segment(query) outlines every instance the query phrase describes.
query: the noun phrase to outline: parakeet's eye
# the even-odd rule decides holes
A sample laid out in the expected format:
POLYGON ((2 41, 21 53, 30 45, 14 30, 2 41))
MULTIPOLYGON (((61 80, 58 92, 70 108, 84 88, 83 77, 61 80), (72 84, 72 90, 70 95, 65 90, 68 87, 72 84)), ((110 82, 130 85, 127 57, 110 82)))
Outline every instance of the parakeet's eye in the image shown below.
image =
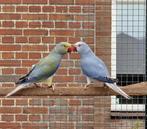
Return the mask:
POLYGON ((82 45, 80 44, 77 46, 80 47, 82 45))

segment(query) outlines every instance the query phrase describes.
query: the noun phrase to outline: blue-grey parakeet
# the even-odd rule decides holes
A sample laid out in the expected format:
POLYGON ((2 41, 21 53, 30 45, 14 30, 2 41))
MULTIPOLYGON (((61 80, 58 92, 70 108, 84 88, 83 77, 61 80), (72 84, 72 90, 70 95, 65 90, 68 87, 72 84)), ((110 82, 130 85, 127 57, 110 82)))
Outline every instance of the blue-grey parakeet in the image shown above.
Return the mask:
POLYGON ((50 53, 49 55, 39 61, 37 64, 33 65, 33 66, 29 73, 19 79, 16 83, 18 86, 12 91, 6 95, 6 97, 10 96, 14 94, 18 91, 25 88, 29 87, 29 84, 33 83, 36 84, 36 83, 45 81, 49 79, 51 84, 51 80, 48 78, 52 77, 52 75, 56 72, 60 65, 61 60, 64 54, 65 54, 72 51, 72 45, 70 43, 64 42, 60 42, 62 43, 57 44, 54 48, 50 53))
POLYGON ((129 96, 116 85, 116 79, 112 79, 109 74, 108 70, 106 66, 102 60, 96 56, 90 48, 86 43, 81 41, 81 42, 74 43, 76 44, 74 45, 76 50, 80 55, 80 63, 83 74, 86 75, 87 81, 87 83, 85 87, 86 87, 91 83, 91 79, 92 79, 104 82, 105 84, 106 85, 113 90, 123 96, 128 99, 132 98, 129 96))

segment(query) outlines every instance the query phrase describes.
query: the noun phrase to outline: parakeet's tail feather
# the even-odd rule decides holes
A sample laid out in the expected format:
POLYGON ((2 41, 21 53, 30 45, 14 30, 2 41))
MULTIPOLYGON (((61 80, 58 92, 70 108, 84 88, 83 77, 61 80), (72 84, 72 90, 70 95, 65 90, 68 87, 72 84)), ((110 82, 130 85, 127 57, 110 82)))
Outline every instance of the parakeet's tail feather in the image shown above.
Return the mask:
POLYGON ((6 98, 10 96, 23 89, 26 88, 27 85, 30 85, 28 83, 26 84, 22 84, 18 86, 13 90, 5 96, 6 98))
POLYGON ((20 79, 14 84, 19 85, 25 83, 27 80, 25 77, 24 79, 20 79))
POLYGON ((131 99, 132 98, 128 95, 122 90, 114 83, 105 83, 106 85, 114 91, 118 93, 127 99, 131 99))

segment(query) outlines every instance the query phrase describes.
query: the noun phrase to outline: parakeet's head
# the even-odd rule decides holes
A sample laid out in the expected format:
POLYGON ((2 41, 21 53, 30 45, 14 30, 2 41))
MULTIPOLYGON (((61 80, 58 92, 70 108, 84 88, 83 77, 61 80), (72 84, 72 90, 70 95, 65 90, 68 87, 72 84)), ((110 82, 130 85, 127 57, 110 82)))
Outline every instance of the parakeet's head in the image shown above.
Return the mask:
POLYGON ((56 52, 62 55, 63 55, 69 52, 69 54, 72 50, 72 45, 70 43, 66 42, 61 42, 57 44, 54 49, 56 52))
POLYGON ((90 47, 84 42, 81 41, 74 44, 74 46, 75 48, 73 50, 78 52, 80 54, 84 54, 89 52, 90 51, 91 51, 90 47))

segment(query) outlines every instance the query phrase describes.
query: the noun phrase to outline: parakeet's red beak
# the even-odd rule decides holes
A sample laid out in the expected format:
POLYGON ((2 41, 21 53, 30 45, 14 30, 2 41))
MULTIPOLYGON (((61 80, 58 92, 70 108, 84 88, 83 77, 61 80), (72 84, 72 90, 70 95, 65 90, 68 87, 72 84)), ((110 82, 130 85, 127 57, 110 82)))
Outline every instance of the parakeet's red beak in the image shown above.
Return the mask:
POLYGON ((76 47, 72 45, 73 46, 69 47, 67 51, 69 52, 73 52, 77 51, 76 47))

